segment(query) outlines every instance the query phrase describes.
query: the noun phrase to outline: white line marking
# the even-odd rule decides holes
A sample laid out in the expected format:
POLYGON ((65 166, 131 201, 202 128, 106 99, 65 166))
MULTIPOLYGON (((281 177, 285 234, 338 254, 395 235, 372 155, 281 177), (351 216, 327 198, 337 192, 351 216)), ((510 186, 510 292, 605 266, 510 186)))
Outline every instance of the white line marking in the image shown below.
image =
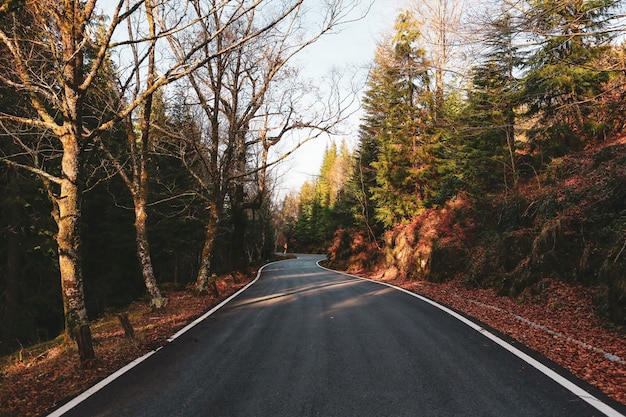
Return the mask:
POLYGON ((110 375, 95 385, 91 387, 55 411, 48 415, 48 417, 57 417, 67 412, 83 401, 103 388, 110 383, 157 352, 157 350, 151 351, 140 357, 132 361, 114 373, 110 375))
POLYGON ((475 300, 463 297, 457 294, 453 294, 453 296, 482 307, 487 308, 512 317, 524 324, 547 333, 556 338, 562 339, 577 345, 581 347, 603 355, 603 357, 612 362, 615 362, 622 365, 626 365, 626 361, 618 356, 577 339, 569 337, 562 333, 553 330, 548 327, 532 321, 521 316, 507 311, 498 307, 489 305, 475 300))
MULTIPOLYGON (((162 346, 132 361, 90 388, 80 394, 50 414, 46 417, 57 417, 61 416, 118 378, 122 375, 141 363, 164 347, 162 346)), ((193 327, 213 314, 256 282, 260 278, 262 270, 267 266, 280 261, 276 261, 262 266, 259 270, 254 280, 249 283, 238 291, 204 314, 183 328, 167 339, 167 343, 170 343, 193 327)))
POLYGON ((419 299, 445 312, 478 332, 524 361, 556 382, 608 417, 626 417, 625 415, 619 412, 582 388, 557 373, 545 365, 472 321, 450 309, 434 301, 405 289, 394 285, 333 270, 323 267, 318 260, 317 264, 319 267, 328 271, 363 280, 372 282, 396 289, 419 299))

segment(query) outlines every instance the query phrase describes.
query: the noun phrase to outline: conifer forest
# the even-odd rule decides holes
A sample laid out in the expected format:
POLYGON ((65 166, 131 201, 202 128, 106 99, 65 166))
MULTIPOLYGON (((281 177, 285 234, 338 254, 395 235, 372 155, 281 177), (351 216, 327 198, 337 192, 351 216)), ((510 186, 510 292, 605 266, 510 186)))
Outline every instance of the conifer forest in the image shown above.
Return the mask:
POLYGON ((190 288, 196 294, 220 295, 216 277, 260 265, 279 251, 325 253, 331 268, 355 271, 381 271, 389 279, 441 282, 458 280, 469 288, 495 288, 498 294, 520 300, 541 296, 547 280, 571 283, 594 289, 597 315, 620 330, 626 323, 626 4, 619 0, 498 0, 482 3, 457 0, 406 1, 391 30, 370 47, 376 52, 359 96, 361 120, 356 131, 344 130, 356 92, 342 89, 342 79, 309 80, 301 75, 300 53, 325 35, 340 32, 367 3, 353 0, 304 1, 252 0, 0 0, 0 356, 58 337, 78 348, 82 362, 95 359, 90 328, 92 321, 140 299, 157 311, 168 304, 167 289, 190 288), (280 194, 280 167, 302 144, 330 137, 318 175, 298 189, 280 194))

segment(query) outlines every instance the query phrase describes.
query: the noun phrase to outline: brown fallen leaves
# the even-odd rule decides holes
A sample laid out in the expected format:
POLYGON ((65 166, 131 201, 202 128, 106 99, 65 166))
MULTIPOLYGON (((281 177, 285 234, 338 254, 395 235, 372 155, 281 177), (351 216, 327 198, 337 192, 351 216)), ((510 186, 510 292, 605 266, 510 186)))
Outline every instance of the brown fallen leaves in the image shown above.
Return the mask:
MULTIPOLYGON (((593 291, 587 288, 546 281, 544 295, 519 303, 510 298, 497 296, 494 290, 478 289, 470 290, 457 283, 438 284, 426 282, 394 281, 390 283, 424 295, 463 312, 513 338, 567 369, 578 377, 587 381, 618 401, 626 405, 626 337, 605 328, 594 313, 593 291)), ((128 340, 116 316, 112 315, 93 323, 92 329, 98 362, 91 368, 80 368, 76 348, 55 343, 23 352, 21 358, 7 357, 0 370, 0 416, 39 416, 58 406, 143 354, 165 344, 168 337, 198 316, 249 282, 249 277, 245 282, 220 284, 220 300, 208 296, 196 297, 190 290, 168 293, 169 303, 163 310, 153 311, 145 304, 137 303, 130 306, 128 314, 136 333, 135 340, 128 340)))
POLYGON ((26 417, 43 415, 62 404, 138 357, 167 343, 167 338, 196 318, 235 292, 249 282, 251 278, 240 277, 238 284, 229 279, 218 282, 221 297, 217 299, 210 296, 195 296, 192 290, 176 291, 167 294, 168 302, 167 306, 160 310, 152 310, 147 303, 133 303, 126 312, 135 331, 135 338, 129 341, 115 313, 92 323, 92 333, 97 362, 88 367, 79 367, 79 357, 75 345, 65 346, 60 341, 50 342, 1 359, 0 366, 0 417, 26 417))

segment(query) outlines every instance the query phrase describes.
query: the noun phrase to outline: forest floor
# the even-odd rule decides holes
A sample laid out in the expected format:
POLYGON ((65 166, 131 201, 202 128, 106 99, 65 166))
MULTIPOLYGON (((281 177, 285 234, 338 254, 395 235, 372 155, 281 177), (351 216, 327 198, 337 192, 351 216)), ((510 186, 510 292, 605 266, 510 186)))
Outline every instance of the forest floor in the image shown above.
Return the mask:
MULTIPOLYGON (((616 329, 607 327, 594 313, 594 292, 587 288, 570 286, 562 283, 546 282, 544 294, 521 303, 509 298, 497 296, 493 290, 469 290, 455 282, 442 284, 426 282, 388 282, 426 296, 460 311, 513 338, 567 369, 573 374, 595 386, 617 401, 626 404, 626 337, 616 329)), ((145 302, 132 304, 126 312, 135 331, 134 339, 127 338, 115 314, 110 314, 92 323, 94 346, 98 360, 89 367, 80 367, 76 348, 56 341, 29 348, 0 359, 0 416, 41 416, 61 405, 134 359, 165 344, 168 337, 251 281, 252 276, 240 278, 236 284, 232 279, 221 281, 219 287, 221 296, 217 299, 210 296, 195 296, 191 290, 167 292, 168 304, 163 310, 153 310, 145 302)), ((370 278, 377 279, 376 274, 370 274, 370 278)))
POLYGON ((62 338, 18 351, 11 355, 0 358, 0 417, 17 417, 44 416, 133 360, 167 343, 167 339, 177 331, 230 296, 251 281, 254 275, 238 277, 237 282, 230 276, 217 282, 220 295, 217 299, 209 295, 196 295, 192 288, 164 292, 169 302, 163 309, 153 310, 146 301, 132 303, 123 313, 127 314, 135 333, 132 339, 127 338, 116 311, 90 323, 94 348, 97 359, 95 363, 81 367, 78 352, 74 342, 69 345, 62 343, 62 338))

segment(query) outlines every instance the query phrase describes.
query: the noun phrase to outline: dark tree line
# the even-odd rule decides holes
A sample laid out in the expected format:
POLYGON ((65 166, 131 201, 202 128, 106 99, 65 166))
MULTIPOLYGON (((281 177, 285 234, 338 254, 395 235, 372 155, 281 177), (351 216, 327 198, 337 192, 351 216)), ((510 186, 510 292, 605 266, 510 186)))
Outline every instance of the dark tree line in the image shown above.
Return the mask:
POLYGON ((314 31, 301 24, 307 13, 302 1, 240 1, 227 3, 210 0, 177 1, 125 0, 115 1, 0 1, 0 180, 2 184, 1 222, 0 305, 1 351, 54 337, 62 330, 66 341, 76 339, 83 361, 94 359, 88 318, 123 305, 143 294, 156 309, 167 303, 158 284, 196 282, 197 291, 208 291, 209 277, 266 258, 274 245, 270 225, 271 177, 268 169, 282 158, 274 148, 279 142, 287 153, 329 129, 342 118, 341 101, 308 100, 290 63, 296 54, 342 22, 357 3, 338 1, 318 6, 314 31))

